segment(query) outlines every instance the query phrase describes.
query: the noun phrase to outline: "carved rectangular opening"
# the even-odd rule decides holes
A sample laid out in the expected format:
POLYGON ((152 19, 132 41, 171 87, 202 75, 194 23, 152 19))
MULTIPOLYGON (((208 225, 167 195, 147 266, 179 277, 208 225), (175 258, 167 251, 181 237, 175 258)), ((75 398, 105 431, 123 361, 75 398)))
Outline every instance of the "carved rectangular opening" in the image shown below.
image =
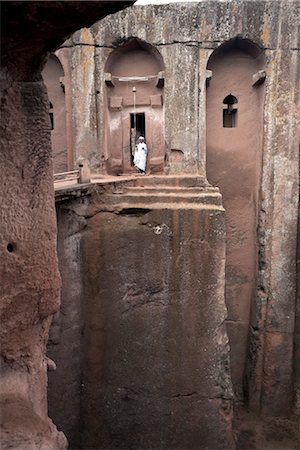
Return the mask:
POLYGON ((135 147, 139 137, 142 136, 146 139, 145 132, 145 113, 134 113, 130 114, 130 135, 131 155, 131 159, 130 163, 132 167, 134 164, 133 160, 133 156, 135 151, 135 147))
POLYGON ((50 100, 49 105, 49 114, 51 125, 51 131, 54 130, 54 111, 52 102, 50 100))
POLYGON ((138 113, 134 114, 130 114, 131 128, 132 129, 136 131, 136 140, 141 136, 143 136, 145 138, 146 138, 145 133, 145 113, 138 113))
POLYGON ((49 114, 51 125, 51 131, 54 130, 54 116, 53 112, 49 112, 49 114))
POLYGON ((237 109, 230 109, 232 110, 227 109, 223 109, 223 127, 226 128, 232 128, 236 127, 237 119, 237 109))

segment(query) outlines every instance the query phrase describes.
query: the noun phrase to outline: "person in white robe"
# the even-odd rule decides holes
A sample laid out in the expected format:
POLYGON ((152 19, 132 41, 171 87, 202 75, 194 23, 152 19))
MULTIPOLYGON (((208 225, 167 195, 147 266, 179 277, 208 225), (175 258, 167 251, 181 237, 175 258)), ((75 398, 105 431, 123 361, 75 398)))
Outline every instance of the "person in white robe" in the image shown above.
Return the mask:
POLYGON ((139 173, 144 174, 145 174, 147 161, 147 157, 148 151, 147 146, 145 142, 144 136, 140 136, 137 144, 134 156, 134 164, 139 173))

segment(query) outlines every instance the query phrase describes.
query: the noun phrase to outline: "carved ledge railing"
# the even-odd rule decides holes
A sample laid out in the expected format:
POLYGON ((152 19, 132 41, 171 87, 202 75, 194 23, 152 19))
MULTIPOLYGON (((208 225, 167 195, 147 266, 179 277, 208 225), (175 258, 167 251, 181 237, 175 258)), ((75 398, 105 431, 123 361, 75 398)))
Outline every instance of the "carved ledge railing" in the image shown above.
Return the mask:
POLYGON ((77 169, 70 171, 58 173, 54 174, 54 187, 56 188, 75 185, 80 184, 91 183, 91 177, 88 162, 85 158, 81 157, 76 161, 77 169))

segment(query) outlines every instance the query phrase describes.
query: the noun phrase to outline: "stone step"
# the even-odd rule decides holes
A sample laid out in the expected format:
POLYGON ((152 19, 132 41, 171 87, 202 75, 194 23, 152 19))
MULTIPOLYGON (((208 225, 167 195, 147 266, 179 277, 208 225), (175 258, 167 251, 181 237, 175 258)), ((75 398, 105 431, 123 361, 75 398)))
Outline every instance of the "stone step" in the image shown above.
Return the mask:
POLYGON ((143 187, 156 186, 162 185, 163 186, 191 187, 207 187, 209 186, 207 181, 204 177, 200 176, 174 175, 153 175, 147 176, 140 176, 136 177, 135 185, 143 187))
POLYGON ((132 205, 139 204, 143 203, 148 205, 154 203, 173 203, 198 204, 215 205, 222 206, 222 198, 219 192, 200 192, 196 193, 176 192, 169 193, 156 191, 151 194, 144 192, 140 191, 136 193, 110 194, 105 195, 105 203, 111 204, 122 203, 127 203, 132 205))
POLYGON ((141 194, 156 195, 156 193, 161 193, 179 195, 184 194, 193 195, 197 195, 205 193, 219 193, 219 189, 216 187, 186 187, 174 186, 156 185, 151 186, 129 186, 124 188, 124 193, 129 194, 134 194, 136 195, 141 194))

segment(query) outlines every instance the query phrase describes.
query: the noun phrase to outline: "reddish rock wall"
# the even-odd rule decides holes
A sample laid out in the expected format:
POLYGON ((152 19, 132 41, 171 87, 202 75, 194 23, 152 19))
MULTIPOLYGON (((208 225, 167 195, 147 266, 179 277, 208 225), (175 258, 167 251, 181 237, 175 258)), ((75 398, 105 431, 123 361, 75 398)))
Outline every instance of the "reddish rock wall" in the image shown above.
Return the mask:
MULTIPOLYGON (((205 98, 204 92, 206 63, 211 50, 223 42, 239 35, 252 40, 266 49, 267 64, 266 95, 264 114, 264 144, 262 178, 262 202, 259 217, 259 260, 258 283, 251 325, 248 376, 248 389, 251 405, 267 414, 286 414, 290 411, 294 379, 298 372, 297 365, 293 373, 293 352, 298 353, 298 338, 294 339, 295 307, 295 249, 298 202, 298 169, 299 147, 296 112, 299 84, 299 59, 297 21, 299 10, 299 2, 256 2, 244 2, 238 8, 236 2, 202 2, 191 8, 185 5, 162 7, 140 8, 127 16, 131 34, 154 43, 160 49, 168 69, 167 76, 175 81, 166 86, 167 130, 166 137, 171 149, 182 152, 183 156, 175 170, 197 173, 205 164, 204 118, 205 98), (182 89, 184 78, 178 73, 190 73, 189 84, 182 89)), ((1 331, 3 357, 2 380, 2 400, 6 405, 4 425, 4 446, 40 448, 42 443, 48 448, 62 448, 66 443, 47 419, 46 394, 46 367, 45 348, 50 318, 58 304, 59 279, 55 251, 55 229, 52 180, 48 102, 39 75, 46 51, 56 48, 61 39, 80 25, 89 24, 94 20, 97 7, 100 15, 120 6, 120 2, 47 2, 3 2, 4 36, 2 43, 2 130, 2 166, 1 197, 3 201, 1 231, 1 244, 4 256, 1 260, 1 272, 3 281, 1 331)), ((126 34, 123 27, 125 14, 108 19, 100 29, 98 25, 92 30, 97 48, 96 57, 100 60, 111 40, 126 34), (101 42, 106 32, 109 41, 101 42)), ((99 164, 97 151, 93 149, 95 161, 99 164)), ((95 123, 101 124, 101 118, 96 118, 95 123)), ((77 53, 81 42, 76 41, 77 53)), ((94 55, 94 47, 87 52, 94 55)), ((94 86, 93 77, 88 87, 94 86)), ((101 105, 99 98, 95 104, 101 105)))
POLYGON ((58 58, 53 54, 51 54, 42 72, 43 79, 46 85, 49 99, 49 113, 52 127, 51 134, 51 139, 53 159, 54 173, 65 172, 68 168, 67 160, 68 158, 67 146, 66 111, 66 104, 64 78, 64 70, 58 58))
POLYGON ((53 339, 48 351, 52 358, 57 357, 58 370, 51 375, 50 396, 50 409, 71 440, 79 446, 77 431, 74 426, 79 417, 81 428, 81 447, 86 448, 163 448, 167 449, 188 448, 234 448, 231 426, 232 412, 232 395, 229 364, 229 346, 224 324, 226 313, 224 301, 224 214, 218 189, 204 187, 200 178, 175 180, 171 178, 150 177, 140 181, 136 187, 111 184, 105 194, 101 186, 91 188, 78 200, 70 200, 59 203, 59 254, 61 258, 64 297, 60 317, 54 324, 53 333, 59 335, 57 347, 53 339), (80 332, 83 324, 82 337, 80 354, 80 332), (66 354, 72 346, 72 356, 66 354))
POLYGON ((212 72, 207 91, 206 105, 207 147, 207 176, 210 183, 219 186, 223 196, 226 213, 226 279, 225 283, 226 301, 228 310, 227 327, 230 339, 232 376, 237 396, 243 399, 243 384, 246 359, 251 306, 256 293, 256 277, 258 266, 258 243, 257 232, 260 201, 261 165, 262 167, 264 87, 263 83, 254 86, 253 76, 263 69, 264 59, 261 50, 250 42, 239 40, 233 41, 218 48, 211 56, 207 66, 212 72), (230 127, 224 121, 224 114, 228 112, 228 106, 222 102, 232 93, 238 103, 233 104, 227 120, 233 118, 235 123, 230 127))
POLYGON ((296 412, 300 417, 300 207, 298 210, 298 222, 297 245, 297 285, 296 306, 295 329, 295 338, 294 345, 295 351, 294 356, 295 378, 296 382, 295 383, 295 398, 296 412))
POLYGON ((81 243, 82 231, 86 225, 86 220, 74 213, 63 204, 57 205, 58 235, 57 246, 58 252, 59 268, 62 279, 61 296, 63 300, 60 310, 56 314, 53 320, 47 347, 47 353, 56 363, 56 370, 48 373, 49 408, 49 415, 52 419, 64 432, 68 439, 71 448, 76 448, 80 441, 81 417, 82 364, 83 353, 81 342, 84 328, 83 317, 83 310, 84 300, 82 294, 83 287, 81 261, 81 243))
POLYGON ((15 82, 6 79, 4 86, 4 98, 1 122, 3 141, 1 164, 2 173, 7 175, 2 181, 2 204, 1 243, 3 251, 1 261, 2 296, 1 309, 1 350, 3 361, 2 374, 2 388, 3 438, 4 446, 9 443, 14 448, 20 448, 24 445, 34 448, 40 448, 38 442, 52 443, 50 448, 65 448, 64 440, 47 419, 47 361, 45 350, 52 314, 58 309, 60 282, 56 257, 56 227, 53 200, 53 190, 48 102, 45 88, 42 82, 15 82), (21 420, 25 415, 27 422, 21 420))
MULTIPOLYGON (((206 150, 214 147, 215 154, 208 157, 209 178, 222 187, 228 212, 227 291, 230 319, 229 331, 232 343, 232 372, 239 400, 248 401, 253 410, 272 415, 289 415, 293 406, 293 395, 298 382, 297 356, 299 352, 298 330, 295 337, 295 298, 296 288, 295 253, 298 201, 299 121, 297 115, 299 100, 299 32, 297 25, 299 14, 299 1, 270 1, 248 1, 232 2, 206 1, 195 4, 179 4, 138 7, 107 18, 93 25, 90 30, 81 30, 65 43, 60 52, 67 52, 73 89, 81 88, 85 101, 76 108, 76 103, 72 105, 77 130, 74 134, 74 156, 82 149, 81 142, 87 142, 85 150, 93 170, 105 173, 105 88, 105 62, 114 49, 120 49, 126 40, 133 36, 155 49, 162 55, 165 69, 164 104, 167 157, 165 167, 166 173, 196 173, 205 176, 206 150), (249 126, 244 122, 242 136, 224 141, 231 130, 223 130, 214 136, 216 118, 211 111, 206 118, 206 103, 210 101, 210 89, 214 84, 214 73, 210 87, 206 88, 212 73, 206 67, 214 50, 238 37, 242 40, 248 40, 264 52, 265 65, 258 64, 254 53, 253 70, 255 87, 249 92, 242 91, 238 114, 238 131, 240 119, 256 123, 249 126), (263 67, 266 71, 264 85, 259 88, 260 74, 255 70, 263 67), (95 58, 87 64, 76 64, 88 60, 89 55, 95 58), (81 116, 90 118, 82 126, 81 116), (245 93, 250 95, 246 102, 242 98, 245 93), (89 96, 94 91, 95 101, 89 96), (262 89, 265 97, 262 102, 262 89), (235 186, 237 179, 242 181, 235 186)), ((239 71, 252 60, 239 52, 239 65, 229 64, 229 87, 242 76, 250 86, 249 72, 239 71)), ((223 90, 222 76, 217 76, 217 88, 223 90)))
POLYGON ((164 96, 163 86, 164 82, 164 65, 160 53, 153 47, 137 39, 130 39, 110 54, 106 62, 105 69, 106 76, 111 80, 106 80, 105 99, 105 126, 104 151, 107 171, 114 174, 135 173, 133 157, 138 137, 142 135, 146 139, 148 152, 147 157, 147 173, 159 172, 163 173, 165 157, 164 96), (141 116, 143 116, 142 123, 138 123, 141 116))
POLYGON ((1 396, 2 448, 58 449, 66 447, 66 441, 62 433, 58 433, 47 414, 47 360, 45 350, 51 318, 59 305, 60 278, 58 271, 56 253, 56 229, 54 205, 53 170, 51 159, 50 124, 48 113, 48 100, 40 71, 46 52, 55 48, 70 33, 80 26, 92 23, 98 11, 98 18, 127 4, 113 1, 108 4, 99 2, 2 2, 1 97, 1 199, 1 279, 2 283, 1 300, 1 396))
MULTIPOLYGON (((296 24, 299 16, 299 2, 240 1, 234 2, 205 1, 195 4, 175 4, 138 7, 95 24, 90 30, 97 48, 96 78, 97 89, 102 89, 105 58, 112 48, 130 36, 135 36, 158 49, 163 58, 165 66, 165 132, 168 162, 165 171, 181 173, 206 172, 206 147, 218 144, 218 169, 209 163, 211 179, 222 187, 227 197, 228 223, 233 232, 229 234, 228 271, 234 274, 227 284, 231 324, 233 373, 239 397, 245 390, 253 408, 269 414, 289 414, 293 405, 294 375, 293 365, 296 285, 295 258, 298 200, 299 121, 297 115, 299 91, 299 31, 296 24), (211 74, 207 70, 208 59, 215 49, 237 37, 248 40, 264 51, 266 76, 264 87, 265 100, 258 99, 260 87, 253 88, 248 104, 240 102, 239 118, 253 120, 255 106, 262 117, 254 132, 245 124, 241 147, 238 139, 227 142, 220 142, 220 135, 213 136, 209 127, 216 119, 207 120, 205 107, 210 95, 206 85, 211 74), (244 145, 245 139, 250 143, 254 159, 244 145), (234 187, 234 180, 241 177, 243 185, 234 187), (206 142, 206 127, 211 134, 210 142, 206 142), (236 152, 230 163, 228 159, 234 148, 236 152), (241 368, 240 360, 247 361, 241 368), (241 383, 246 375, 247 383, 241 383), (259 145, 261 134, 264 141, 259 145), (229 173, 227 164, 232 164, 229 173), (249 342, 247 359, 246 346, 249 342)), ((231 79, 237 78, 241 64, 230 68, 231 79)), ((99 113, 98 125, 100 140, 104 122, 99 113)), ((98 111, 104 111, 104 104, 97 100, 98 111)), ((220 79, 218 85, 223 89, 220 79)))

